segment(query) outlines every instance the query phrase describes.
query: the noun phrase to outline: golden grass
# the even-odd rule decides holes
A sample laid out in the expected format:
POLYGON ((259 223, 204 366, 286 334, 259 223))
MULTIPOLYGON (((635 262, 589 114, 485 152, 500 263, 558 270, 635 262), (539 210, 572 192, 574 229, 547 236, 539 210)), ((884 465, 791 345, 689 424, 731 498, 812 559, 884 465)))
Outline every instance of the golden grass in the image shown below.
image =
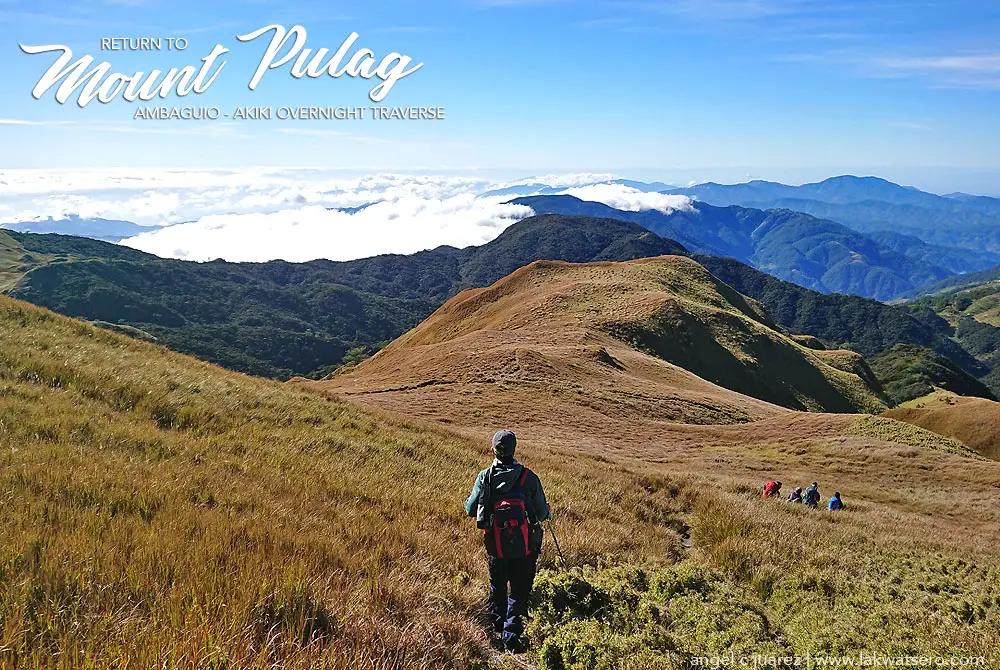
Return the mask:
POLYGON ((6 290, 14 286, 24 273, 22 258, 26 252, 16 240, 0 229, 0 291, 6 290))
POLYGON ((940 450, 975 458, 977 453, 958 440, 937 433, 893 418, 893 412, 888 412, 883 416, 879 417, 867 415, 857 417, 844 434, 872 438, 882 441, 930 449, 940 450))
POLYGON ((885 416, 915 425, 963 443, 976 452, 993 460, 1000 460, 1000 403, 980 398, 962 397, 943 391, 937 391, 886 412, 885 416))

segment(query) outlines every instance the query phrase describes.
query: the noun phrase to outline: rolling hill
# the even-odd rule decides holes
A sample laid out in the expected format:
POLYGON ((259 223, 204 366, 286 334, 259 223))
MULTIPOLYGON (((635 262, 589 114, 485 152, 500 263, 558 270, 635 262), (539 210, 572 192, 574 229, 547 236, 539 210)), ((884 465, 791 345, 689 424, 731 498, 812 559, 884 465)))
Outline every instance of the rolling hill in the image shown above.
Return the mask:
POLYGON ((659 420, 687 423, 736 423, 778 414, 760 400, 793 409, 842 412, 871 411, 881 406, 877 384, 860 355, 851 352, 815 350, 801 345, 782 334, 760 306, 732 290, 690 259, 673 255, 621 263, 571 264, 538 260, 485 289, 470 289, 454 297, 421 324, 357 367, 320 384, 341 393, 393 395, 399 405, 430 403, 438 387, 455 384, 489 395, 489 404, 510 405, 526 386, 551 390, 551 402, 524 408, 525 412, 548 412, 552 403, 577 403, 606 415, 623 411, 659 420))
MULTIPOLYGON (((487 288, 463 291, 414 329, 365 362, 326 381, 294 381, 290 384, 418 420, 484 435, 497 424, 514 428, 527 444, 525 459, 542 444, 569 463, 594 453, 593 483, 624 461, 656 464, 672 477, 721 478, 744 471, 752 485, 715 487, 718 499, 696 501, 691 538, 700 559, 761 594, 762 610, 735 591, 704 583, 703 573, 618 565, 540 577, 532 632, 543 668, 615 667, 629 659, 668 666, 676 651, 696 648, 709 655, 735 649, 799 653, 806 649, 926 649, 920 633, 901 643, 897 630, 920 630, 914 618, 895 606, 913 592, 926 593, 925 551, 915 543, 949 535, 947 531, 915 530, 911 496, 921 497, 950 519, 972 521, 957 508, 974 503, 992 519, 1000 519, 989 503, 952 489, 942 497, 932 482, 998 471, 998 464, 972 459, 965 445, 886 418, 770 410, 751 423, 730 423, 734 394, 721 388, 713 392, 658 357, 685 350, 685 360, 698 361, 698 347, 725 361, 715 345, 752 368, 760 381, 795 377, 790 357, 754 358, 761 336, 797 355, 808 353, 768 327, 768 316, 686 259, 667 257, 622 263, 570 265, 538 261, 487 288), (775 475, 792 484, 816 480, 845 492, 851 514, 833 518, 792 505, 760 503, 759 484, 775 475), (727 633, 713 642, 688 633, 689 624, 727 633), (847 572, 817 591, 816 581, 829 570, 847 572), (934 454, 942 459, 924 475, 916 463, 934 454), (683 411, 697 394, 704 404, 696 415, 683 411), (864 552, 843 552, 844 543, 866 542, 864 552), (716 620, 717 606, 742 623, 716 620), (699 337, 688 339, 690 322, 700 322, 699 337), (880 532, 895 535, 891 550, 880 532), (662 402, 644 404, 652 391, 662 402), (829 627, 849 634, 836 639, 829 627)), ((585 521, 586 515, 575 506, 556 517, 585 521)), ((961 542, 974 541, 994 532, 965 530, 961 542)), ((755 413, 767 407, 743 400, 743 412, 755 413)), ((940 648, 955 651, 968 643, 944 642, 940 648)), ((659 513, 644 507, 635 512, 642 519, 659 513)), ((996 500, 996 491, 979 489, 980 494, 996 500)))
POLYGON ((939 434, 959 440, 982 455, 993 460, 1000 460, 1000 403, 979 398, 963 397, 949 392, 937 391, 886 412, 885 416, 916 425, 939 434))
POLYGON ((884 300, 892 299, 918 286, 943 279, 953 274, 944 268, 908 257, 840 224, 789 210, 762 210, 733 206, 719 207, 697 202, 692 207, 662 212, 658 210, 622 211, 600 203, 584 201, 569 195, 520 197, 511 202, 531 207, 535 212, 615 218, 637 223, 664 237, 675 239, 689 249, 702 254, 735 258, 782 279, 825 293, 854 294, 884 300))

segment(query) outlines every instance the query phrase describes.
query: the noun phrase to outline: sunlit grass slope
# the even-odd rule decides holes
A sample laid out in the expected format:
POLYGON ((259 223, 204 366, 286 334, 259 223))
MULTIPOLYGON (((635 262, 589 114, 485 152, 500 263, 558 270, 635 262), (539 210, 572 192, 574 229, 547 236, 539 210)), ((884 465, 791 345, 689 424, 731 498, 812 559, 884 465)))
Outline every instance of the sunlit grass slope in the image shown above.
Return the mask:
MULTIPOLYGON (((355 408, 336 399, 234 374, 156 347, 0 297, 0 486, 5 520, 0 526, 0 667, 396 668, 484 667, 494 662, 485 643, 480 606, 486 583, 482 550, 461 506, 475 472, 488 461, 483 441, 355 408)), ((551 544, 545 548, 530 631, 536 651, 525 662, 548 668, 682 667, 689 655, 721 651, 848 653, 863 650, 993 655, 1000 646, 1000 571, 996 557, 1000 470, 921 436, 838 437, 856 417, 785 413, 760 425, 693 427, 684 450, 670 452, 673 463, 616 455, 591 445, 573 447, 524 438, 521 458, 543 476, 569 569, 556 571, 551 544), (757 481, 775 467, 800 474, 808 466, 845 481, 874 481, 848 499, 849 512, 836 516, 758 500, 757 481), (691 534, 695 548, 686 556, 679 538, 691 534), (975 492, 969 499, 948 495, 959 488, 975 492), (933 492, 913 488, 929 480, 938 483, 933 492)))
MULTIPOLYGON (((460 505, 473 476, 487 459, 483 447, 446 434, 381 419, 340 403, 233 373, 5 298, 0 298, 0 483, 5 520, 0 526, 0 666, 23 665, 117 667, 316 667, 394 667, 405 655, 406 665, 474 665, 485 655, 478 613, 484 575, 481 546, 460 505)), ((617 552, 669 560, 676 552, 676 534, 653 519, 638 523, 635 510, 644 505, 666 510, 672 503, 668 493, 652 494, 622 467, 591 477, 592 459, 563 464, 557 472, 545 458, 536 460, 555 499, 571 498, 587 512, 585 538, 567 528, 572 555, 581 561, 617 552), (617 491, 613 504, 595 504, 617 491)))

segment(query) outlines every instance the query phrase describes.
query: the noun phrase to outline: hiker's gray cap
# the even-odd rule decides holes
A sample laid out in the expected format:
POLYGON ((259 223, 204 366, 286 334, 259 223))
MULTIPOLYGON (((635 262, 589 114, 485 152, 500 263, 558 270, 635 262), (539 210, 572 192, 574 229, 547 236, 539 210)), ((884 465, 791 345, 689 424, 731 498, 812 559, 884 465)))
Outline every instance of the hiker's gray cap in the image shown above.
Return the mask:
POLYGON ((510 430, 503 429, 496 432, 492 439, 492 446, 494 450, 506 454, 512 454, 516 446, 516 435, 510 430))

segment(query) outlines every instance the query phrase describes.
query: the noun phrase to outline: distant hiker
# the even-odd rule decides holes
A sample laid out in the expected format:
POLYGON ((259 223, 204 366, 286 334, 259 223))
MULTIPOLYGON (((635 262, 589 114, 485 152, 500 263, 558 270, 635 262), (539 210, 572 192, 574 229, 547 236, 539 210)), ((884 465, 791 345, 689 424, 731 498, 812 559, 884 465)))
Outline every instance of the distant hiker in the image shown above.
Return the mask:
POLYGON ((809 507, 815 509, 820 502, 821 498, 818 488, 818 482, 813 482, 811 486, 807 488, 804 494, 804 502, 809 507))
POLYGON ((527 643, 523 637, 524 623, 543 535, 540 522, 551 517, 540 480, 537 475, 515 461, 516 436, 510 430, 500 430, 492 438, 492 449, 495 459, 491 466, 480 472, 465 506, 468 516, 477 518, 477 527, 484 531, 484 542, 488 556, 489 585, 489 612, 494 632, 499 635, 504 648, 515 653, 527 651, 527 643))
POLYGON ((789 495, 786 502, 793 503, 803 503, 803 491, 802 487, 796 487, 789 495))
POLYGON ((764 485, 763 492, 763 497, 766 498, 780 496, 780 491, 782 484, 780 481, 769 481, 764 485))
POLYGON ((828 502, 828 511, 838 511, 843 510, 845 506, 842 501, 840 492, 835 492, 828 502))

